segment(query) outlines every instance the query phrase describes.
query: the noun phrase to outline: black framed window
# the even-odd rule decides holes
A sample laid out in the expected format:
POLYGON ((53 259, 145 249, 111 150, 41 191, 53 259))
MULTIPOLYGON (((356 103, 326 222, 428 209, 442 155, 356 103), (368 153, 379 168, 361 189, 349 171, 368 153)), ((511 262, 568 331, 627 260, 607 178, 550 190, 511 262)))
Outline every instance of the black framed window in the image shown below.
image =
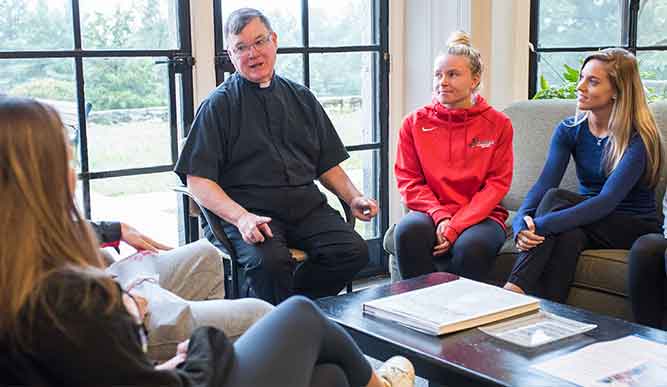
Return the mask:
POLYGON ((541 87, 540 83, 545 82, 550 85, 559 85, 568 81, 564 75, 564 64, 578 70, 586 55, 597 50, 610 47, 623 47, 635 53, 638 59, 642 78, 649 92, 649 98, 667 98, 667 35, 664 27, 667 22, 667 0, 603 0, 587 1, 565 0, 531 0, 531 20, 530 39, 534 49, 530 59, 530 73, 529 94, 531 98, 541 87))
POLYGON ((51 104, 59 110, 66 124, 77 127, 77 155, 79 159, 79 201, 86 216, 93 219, 126 221, 158 240, 174 245, 179 244, 185 234, 179 225, 184 217, 176 196, 171 190, 178 180, 171 171, 177 158, 178 141, 193 117, 189 0, 111 0, 103 2, 92 0, 7 0, 0 3, 0 91, 10 95, 30 96, 51 104))
MULTIPOLYGON (((362 276, 386 271, 386 258, 380 242, 388 223, 388 70, 389 66, 388 43, 388 0, 287 0, 278 2, 271 0, 213 0, 216 37, 216 81, 220 84, 234 69, 227 53, 223 35, 223 23, 233 10, 243 7, 254 7, 266 14, 278 36, 278 53, 276 72, 285 77, 308 86, 326 110, 351 156, 342 165, 357 187, 369 196, 377 198, 381 211, 372 222, 357 222, 357 231, 368 241, 372 261, 362 276)), ((339 207, 339 201, 324 188, 332 207, 339 207)))

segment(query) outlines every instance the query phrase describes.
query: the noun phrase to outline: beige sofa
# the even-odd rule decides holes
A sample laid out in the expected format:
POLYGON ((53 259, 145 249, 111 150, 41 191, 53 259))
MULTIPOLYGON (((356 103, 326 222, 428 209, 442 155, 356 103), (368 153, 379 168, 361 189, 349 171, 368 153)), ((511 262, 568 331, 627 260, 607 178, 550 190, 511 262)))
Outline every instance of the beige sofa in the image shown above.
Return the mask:
MULTIPOLYGON (((510 191, 501 203, 512 213, 507 225, 511 224, 512 216, 519 207, 524 197, 541 172, 547 153, 553 128, 558 122, 574 113, 576 103, 572 100, 541 100, 537 101, 523 101, 512 104, 504 112, 512 119, 514 130, 514 176, 510 191)), ((627 275, 627 250, 585 250, 580 256, 573 285, 566 303, 596 312, 631 320, 631 313, 627 297, 626 279, 627 275)), ((516 258, 517 252, 511 239, 511 228, 508 226, 508 238, 500 252, 495 266, 489 276, 488 282, 498 284, 504 283, 516 258)), ((667 101, 650 104, 658 125, 663 135, 663 141, 667 140, 667 101)), ((385 235, 384 248, 390 255, 390 272, 393 280, 400 279, 394 255, 393 226, 385 235)), ((572 160, 561 184, 562 188, 577 191, 577 179, 572 160)), ((656 191, 656 202, 658 213, 662 214, 662 200, 665 189, 665 178, 663 177, 656 191)))

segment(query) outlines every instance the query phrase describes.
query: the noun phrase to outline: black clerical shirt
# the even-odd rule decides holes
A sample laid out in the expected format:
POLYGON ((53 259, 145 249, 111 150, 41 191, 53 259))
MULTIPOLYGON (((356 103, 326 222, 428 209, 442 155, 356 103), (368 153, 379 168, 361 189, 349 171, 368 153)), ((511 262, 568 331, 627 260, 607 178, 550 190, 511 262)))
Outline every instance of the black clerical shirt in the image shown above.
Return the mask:
POLYGON ((225 190, 294 187, 310 184, 322 174, 349 157, 328 116, 309 89, 279 76, 275 75, 269 86, 264 89, 235 73, 207 97, 199 107, 190 133, 174 170, 185 183, 186 174, 214 180, 225 190))

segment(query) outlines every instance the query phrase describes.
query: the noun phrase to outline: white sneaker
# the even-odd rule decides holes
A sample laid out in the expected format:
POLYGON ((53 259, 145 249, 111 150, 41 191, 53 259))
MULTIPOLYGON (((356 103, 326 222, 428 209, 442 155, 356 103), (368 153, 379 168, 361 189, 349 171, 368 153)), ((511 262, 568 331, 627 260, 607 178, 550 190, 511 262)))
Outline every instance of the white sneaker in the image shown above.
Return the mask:
POLYGON ((407 358, 400 356, 394 356, 386 361, 377 371, 377 374, 391 387, 413 387, 415 380, 415 371, 413 365, 407 358))

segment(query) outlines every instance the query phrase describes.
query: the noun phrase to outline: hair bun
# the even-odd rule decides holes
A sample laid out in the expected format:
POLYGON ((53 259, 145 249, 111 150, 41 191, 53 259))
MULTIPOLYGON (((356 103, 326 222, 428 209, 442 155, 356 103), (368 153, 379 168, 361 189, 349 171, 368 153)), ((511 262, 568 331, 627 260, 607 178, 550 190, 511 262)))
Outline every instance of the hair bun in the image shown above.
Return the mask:
POLYGON ((447 44, 448 47, 452 47, 458 45, 462 45, 472 47, 470 35, 468 33, 458 30, 460 31, 454 31, 449 37, 447 44))

